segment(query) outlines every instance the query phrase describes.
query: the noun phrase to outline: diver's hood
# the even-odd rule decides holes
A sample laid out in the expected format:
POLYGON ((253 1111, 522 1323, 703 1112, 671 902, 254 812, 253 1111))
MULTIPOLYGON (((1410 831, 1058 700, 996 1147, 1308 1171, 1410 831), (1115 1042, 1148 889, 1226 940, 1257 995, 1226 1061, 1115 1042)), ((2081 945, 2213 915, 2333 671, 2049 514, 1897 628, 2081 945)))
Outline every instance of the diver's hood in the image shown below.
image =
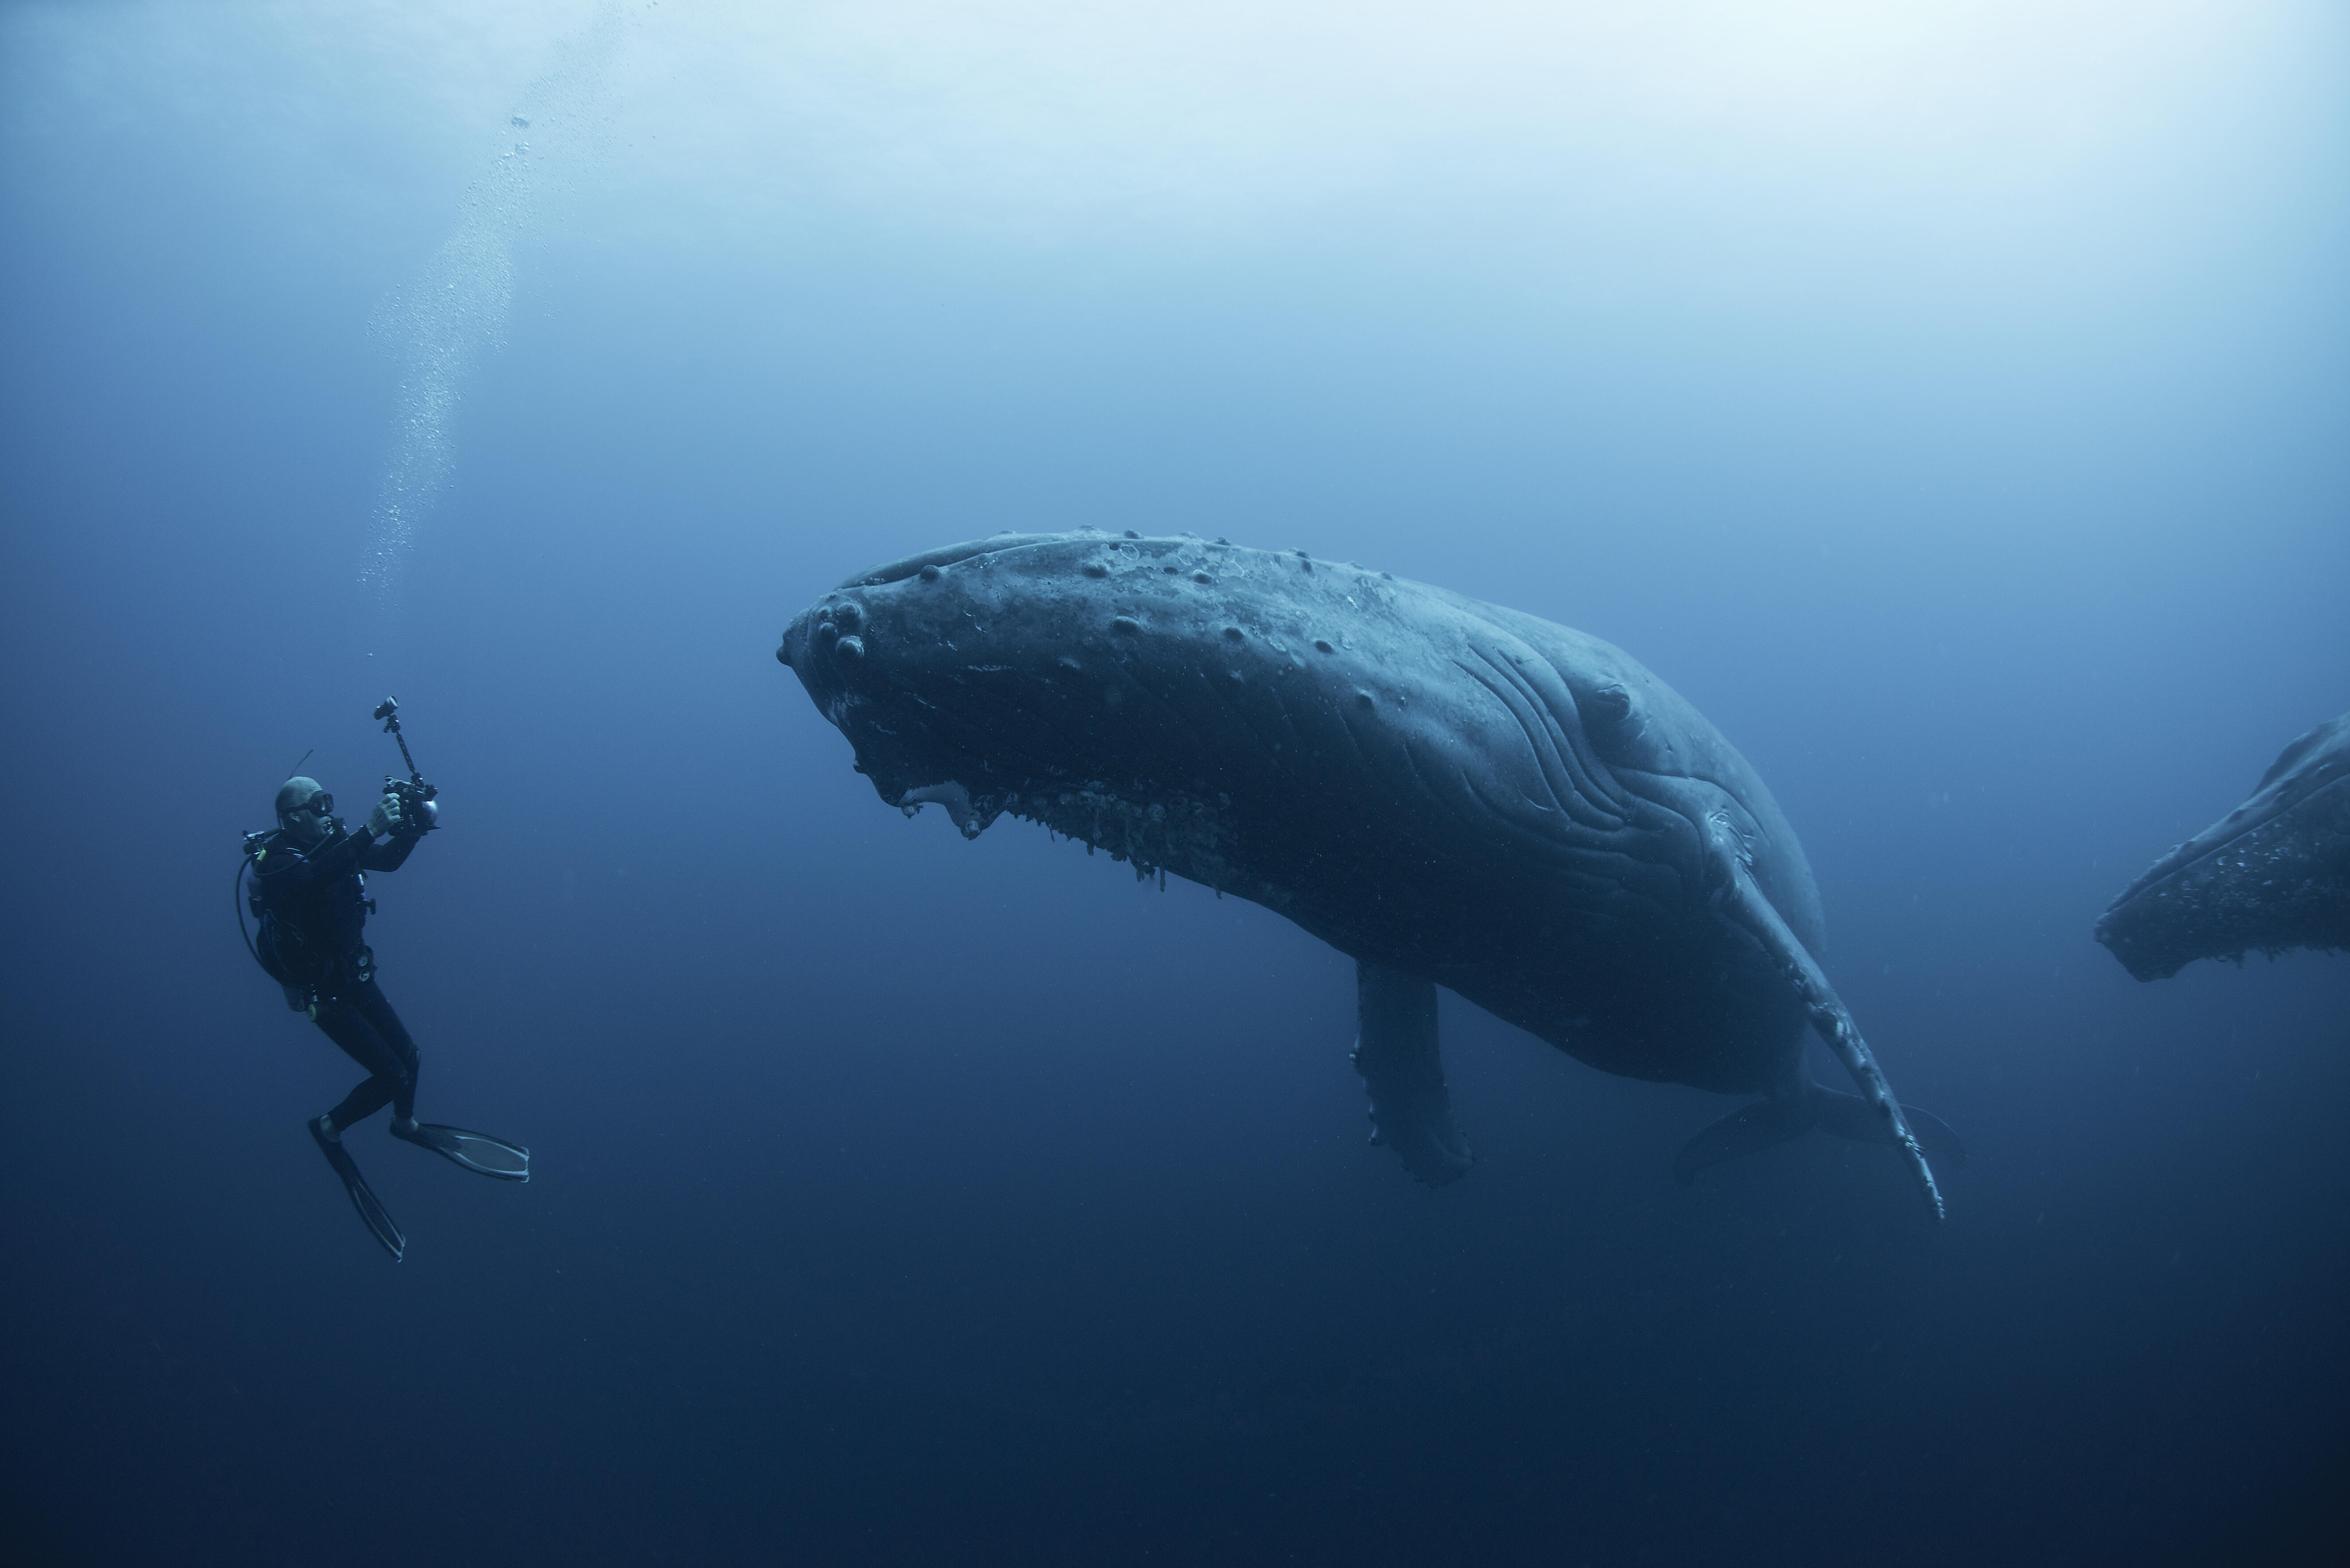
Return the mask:
POLYGON ((274 805, 275 812, 281 820, 323 791, 323 786, 316 780, 304 775, 296 775, 285 782, 276 792, 274 805))

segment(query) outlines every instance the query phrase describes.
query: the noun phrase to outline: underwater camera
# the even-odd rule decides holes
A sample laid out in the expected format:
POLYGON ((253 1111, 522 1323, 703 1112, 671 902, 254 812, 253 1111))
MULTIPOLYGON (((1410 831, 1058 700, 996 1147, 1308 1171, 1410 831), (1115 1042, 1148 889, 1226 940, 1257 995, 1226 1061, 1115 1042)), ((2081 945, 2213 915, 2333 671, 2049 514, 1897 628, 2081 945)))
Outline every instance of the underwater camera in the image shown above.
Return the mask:
POLYGON ((392 734, 410 770, 409 779, 402 780, 394 775, 385 775, 384 792, 397 798, 403 819, 411 823, 422 822, 427 832, 437 826, 437 809, 429 805, 437 797, 437 787, 426 783, 415 764, 402 732, 396 697, 388 697, 372 711, 371 718, 383 722, 384 732, 392 734))

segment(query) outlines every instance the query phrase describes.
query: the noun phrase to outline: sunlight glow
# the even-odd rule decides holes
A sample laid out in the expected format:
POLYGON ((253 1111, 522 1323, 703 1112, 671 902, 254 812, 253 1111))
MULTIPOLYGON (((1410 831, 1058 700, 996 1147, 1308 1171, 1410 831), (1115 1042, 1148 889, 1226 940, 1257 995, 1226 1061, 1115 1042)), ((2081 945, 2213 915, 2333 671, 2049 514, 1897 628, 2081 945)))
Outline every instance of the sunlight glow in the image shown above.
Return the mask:
POLYGON ((1461 4, 1072 4, 999 0, 993 4, 676 6, 640 31, 652 76, 668 78, 665 173, 691 180, 719 144, 810 166, 860 198, 1018 223, 1109 210, 1177 224, 1249 219, 1371 191, 1544 186, 1562 177, 1654 186, 1720 178, 1724 168, 1769 182, 2032 182, 2159 119, 2178 75, 2263 24, 2263 9, 2178 0, 2035 5, 2006 0, 1888 7, 1845 0, 1756 6, 1702 0, 1638 7, 1466 0, 1461 4))

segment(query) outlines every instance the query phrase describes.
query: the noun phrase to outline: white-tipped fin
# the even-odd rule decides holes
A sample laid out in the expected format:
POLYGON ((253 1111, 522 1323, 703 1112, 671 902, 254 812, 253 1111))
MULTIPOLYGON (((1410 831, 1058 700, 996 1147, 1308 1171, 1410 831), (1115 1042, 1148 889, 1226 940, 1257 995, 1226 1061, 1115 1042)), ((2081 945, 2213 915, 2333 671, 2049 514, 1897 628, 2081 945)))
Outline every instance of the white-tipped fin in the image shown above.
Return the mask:
POLYGON ((1923 1150, 1875 1057, 1822 969, 1758 887, 1734 829, 1725 817, 1715 813, 1704 818, 1710 888, 1719 911, 1748 931, 1774 958, 1795 989, 1814 1027, 1854 1079, 1863 1099, 1906 1164, 1939 1221, 1946 1216, 1942 1198, 1923 1150))

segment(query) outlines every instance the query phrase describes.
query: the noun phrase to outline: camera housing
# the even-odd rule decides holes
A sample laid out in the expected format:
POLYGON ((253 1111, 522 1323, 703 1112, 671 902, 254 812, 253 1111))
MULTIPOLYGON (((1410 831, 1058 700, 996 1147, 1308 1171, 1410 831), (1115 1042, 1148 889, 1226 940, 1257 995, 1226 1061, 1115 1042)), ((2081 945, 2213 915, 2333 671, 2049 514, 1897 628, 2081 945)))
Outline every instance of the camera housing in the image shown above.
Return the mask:
POLYGON ((420 831, 430 831, 437 826, 437 809, 426 809, 437 795, 437 787, 418 780, 399 778, 393 775, 385 775, 383 793, 392 795, 398 800, 403 823, 411 826, 421 824, 420 831))

